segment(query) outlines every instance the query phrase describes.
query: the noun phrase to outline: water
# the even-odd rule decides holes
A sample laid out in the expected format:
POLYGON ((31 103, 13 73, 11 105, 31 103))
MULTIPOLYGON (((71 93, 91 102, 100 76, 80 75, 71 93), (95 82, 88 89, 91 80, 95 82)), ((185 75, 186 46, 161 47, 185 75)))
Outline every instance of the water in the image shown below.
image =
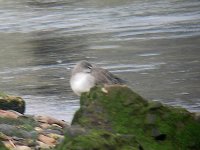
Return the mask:
POLYGON ((157 100, 170 105, 177 106, 181 106, 193 112, 200 111, 200 20, 200 1, 196 0, 189 1, 183 0, 167 0, 163 1, 153 0, 134 1, 128 0, 123 1, 119 0, 72 0, 12 0, 8 1, 4 0, 0 0, 0 91, 4 91, 8 93, 22 96, 27 102, 26 114, 44 114, 68 121, 71 121, 73 114, 79 107, 79 98, 72 93, 69 84, 70 73, 71 69, 77 61, 85 59, 106 68, 115 74, 129 82, 129 86, 144 97, 148 99, 157 100))

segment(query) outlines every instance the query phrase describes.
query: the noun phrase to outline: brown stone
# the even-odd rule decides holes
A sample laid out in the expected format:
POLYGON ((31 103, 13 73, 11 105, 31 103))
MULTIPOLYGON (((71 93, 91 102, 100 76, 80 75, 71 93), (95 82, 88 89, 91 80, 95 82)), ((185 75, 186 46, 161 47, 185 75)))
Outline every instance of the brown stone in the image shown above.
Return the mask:
POLYGON ((40 115, 42 116, 36 116, 34 117, 36 121, 49 124, 52 125, 52 124, 56 124, 62 127, 63 128, 67 126, 69 126, 66 122, 59 120, 56 119, 52 117, 48 116, 40 115))
POLYGON ((38 136, 38 140, 46 144, 51 145, 49 146, 55 145, 56 141, 55 139, 41 134, 38 136))
POLYGON ((27 146, 21 146, 17 145, 13 150, 33 150, 29 147, 27 146))
POLYGON ((18 113, 16 113, 12 111, 1 110, 0 108, 0 117, 10 118, 15 119, 16 119, 20 116, 22 116, 18 113))

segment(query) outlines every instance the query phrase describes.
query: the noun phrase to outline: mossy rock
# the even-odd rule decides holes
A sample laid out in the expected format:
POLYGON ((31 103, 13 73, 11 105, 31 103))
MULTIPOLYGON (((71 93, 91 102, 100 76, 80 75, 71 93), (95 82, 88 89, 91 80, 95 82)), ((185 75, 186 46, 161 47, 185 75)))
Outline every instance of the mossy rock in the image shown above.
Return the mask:
POLYGON ((16 119, 10 118, 1 118, 0 116, 0 133, 2 133, 8 136, 21 138, 28 139, 36 139, 37 135, 37 134, 34 129, 34 128, 38 126, 38 124, 34 119, 30 117, 21 116, 16 119))
POLYGON ((0 93, 0 109, 7 110, 14 110, 18 112, 23 114, 25 111, 25 102, 21 97, 13 96, 9 96, 1 92, 0 93))
POLYGON ((139 144, 135 139, 134 135, 128 135, 114 134, 105 130, 89 130, 87 133, 75 136, 76 137, 73 137, 66 135, 65 140, 62 144, 57 147, 56 146, 56 150, 136 150, 140 149, 141 146, 139 144))
POLYGON ((1 141, 0 142, 0 150, 8 150, 1 141))
MULTIPOLYGON (((135 139, 144 150, 197 150, 200 146, 200 123, 194 119, 192 115, 186 110, 182 108, 176 108, 168 106, 162 105, 161 103, 148 101, 143 98, 139 95, 127 87, 123 86, 110 86, 104 87, 98 86, 100 87, 95 87, 88 93, 82 94, 80 101, 81 107, 76 113, 72 122, 73 125, 80 125, 86 129, 91 130, 103 130, 113 134, 114 135, 120 134, 127 135, 135 135, 135 139)), ((82 142, 78 140, 80 139, 75 139, 77 143, 82 142)), ((128 144, 125 141, 124 145, 128 144)))

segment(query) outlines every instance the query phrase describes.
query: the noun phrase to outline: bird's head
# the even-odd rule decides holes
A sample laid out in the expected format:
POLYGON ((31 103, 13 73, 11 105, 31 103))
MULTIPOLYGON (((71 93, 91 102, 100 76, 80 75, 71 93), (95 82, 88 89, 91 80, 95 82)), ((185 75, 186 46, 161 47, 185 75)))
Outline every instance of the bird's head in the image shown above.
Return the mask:
POLYGON ((82 61, 81 61, 77 63, 72 71, 72 75, 74 75, 74 74, 82 72, 83 73, 89 73, 91 70, 92 66, 88 61, 84 60, 82 61))

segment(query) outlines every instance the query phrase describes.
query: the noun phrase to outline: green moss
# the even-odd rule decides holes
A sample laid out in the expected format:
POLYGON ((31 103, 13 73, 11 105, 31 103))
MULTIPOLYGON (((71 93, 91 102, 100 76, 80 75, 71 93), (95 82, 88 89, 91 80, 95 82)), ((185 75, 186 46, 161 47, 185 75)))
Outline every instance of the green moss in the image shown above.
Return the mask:
POLYGON ((8 150, 1 141, 0 142, 0 150, 8 150))
POLYGON ((72 124, 78 124, 86 128, 93 129, 102 129, 110 131, 114 134, 133 134, 144 149, 153 150, 175 150, 179 149, 184 150, 192 150, 199 147, 200 139, 200 124, 196 121, 192 117, 189 112, 184 109, 165 106, 157 102, 149 102, 128 88, 120 86, 115 86, 105 89, 109 92, 106 93, 102 92, 102 87, 96 87, 92 89, 89 93, 82 94, 80 102, 81 104, 81 108, 76 114, 73 120, 72 124))
POLYGON ((9 96, 1 92, 0 95, 0 109, 7 110, 14 110, 21 113, 24 113, 25 109, 25 102, 21 97, 9 96))
POLYGON ((5 93, 0 91, 0 98, 3 98, 7 97, 7 93, 6 95, 5 93))
POLYGON ((37 138, 38 135, 37 134, 34 129, 38 124, 33 118, 25 117, 20 117, 16 119, 8 118, 1 118, 0 116, 0 131, 4 134, 10 136, 14 136, 22 138, 33 139, 33 140, 37 138))
POLYGON ((2 124, 6 124, 15 126, 25 130, 28 131, 34 130, 34 129, 38 124, 33 118, 27 117, 21 116, 23 117, 20 117, 16 119, 8 118, 4 118, 0 117, 0 123, 2 124))
POLYGON ((134 136, 128 135, 130 136, 126 136, 118 134, 114 134, 104 130, 90 130, 87 134, 81 135, 74 137, 66 136, 64 143, 55 149, 60 150, 83 150, 127 150, 138 150, 139 146, 139 145, 135 139, 134 136))

